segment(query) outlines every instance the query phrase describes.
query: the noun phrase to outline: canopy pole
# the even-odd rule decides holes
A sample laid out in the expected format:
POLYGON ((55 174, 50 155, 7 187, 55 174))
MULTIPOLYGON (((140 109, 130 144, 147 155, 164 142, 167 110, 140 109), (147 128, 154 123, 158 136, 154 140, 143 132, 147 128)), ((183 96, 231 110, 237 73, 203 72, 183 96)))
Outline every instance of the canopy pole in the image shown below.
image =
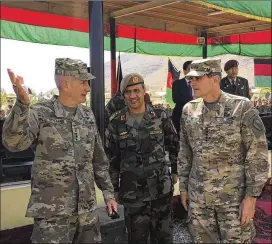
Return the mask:
POLYGON ((208 47, 207 40, 207 32, 205 31, 201 31, 201 37, 204 37, 205 38, 205 42, 202 48, 202 55, 203 59, 206 59, 207 57, 207 45, 208 47))
POLYGON ((104 77, 104 34, 103 11, 103 1, 88 1, 89 13, 89 26, 90 56, 90 60, 91 72, 96 78, 91 81, 91 105, 101 137, 103 144, 104 142, 104 118, 105 100, 104 77))
POLYGON ((116 70, 116 25, 115 18, 110 18, 110 42, 111 60, 111 96, 113 96, 117 91, 117 87, 116 70))

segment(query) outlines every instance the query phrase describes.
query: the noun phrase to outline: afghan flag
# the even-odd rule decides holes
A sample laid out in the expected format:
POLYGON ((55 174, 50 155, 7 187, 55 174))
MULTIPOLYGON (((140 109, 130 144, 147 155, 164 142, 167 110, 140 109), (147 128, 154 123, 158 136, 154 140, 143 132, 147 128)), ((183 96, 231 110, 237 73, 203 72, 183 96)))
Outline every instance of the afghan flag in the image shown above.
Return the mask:
POLYGON ((118 91, 120 91, 120 84, 123 78, 122 69, 121 65, 120 54, 119 55, 118 60, 117 75, 117 79, 116 77, 118 84, 118 91))
POLYGON ((174 81, 179 79, 180 75, 180 71, 178 71, 178 70, 171 61, 172 60, 168 59, 168 73, 167 80, 166 97, 166 101, 170 106, 172 109, 175 105, 175 104, 172 99, 172 85, 174 81))
POLYGON ((271 89, 272 83, 271 85, 272 67, 272 59, 262 59, 256 58, 258 59, 254 59, 254 83, 255 87, 267 87, 271 89))

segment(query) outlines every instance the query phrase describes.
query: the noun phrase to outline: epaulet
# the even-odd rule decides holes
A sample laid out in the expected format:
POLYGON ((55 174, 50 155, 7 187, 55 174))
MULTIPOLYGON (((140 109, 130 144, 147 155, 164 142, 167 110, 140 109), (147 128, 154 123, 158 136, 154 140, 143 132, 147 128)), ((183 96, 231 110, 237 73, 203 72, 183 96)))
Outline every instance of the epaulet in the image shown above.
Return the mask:
POLYGON ((117 111, 110 116, 109 121, 111 121, 118 116, 122 114, 122 110, 119 110, 117 111))
POLYGON ((225 95, 226 100, 234 100, 245 101, 249 101, 249 100, 248 98, 236 95, 224 92, 223 91, 224 97, 225 95))
POLYGON ((163 108, 154 108, 153 107, 154 111, 159 118, 160 116, 163 112, 167 113, 166 112, 163 108))

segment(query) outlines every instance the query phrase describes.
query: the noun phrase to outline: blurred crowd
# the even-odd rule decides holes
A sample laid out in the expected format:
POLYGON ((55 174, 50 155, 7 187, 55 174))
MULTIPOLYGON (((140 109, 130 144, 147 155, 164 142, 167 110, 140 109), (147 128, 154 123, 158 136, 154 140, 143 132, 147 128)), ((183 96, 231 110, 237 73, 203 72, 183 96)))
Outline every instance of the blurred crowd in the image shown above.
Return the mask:
POLYGON ((272 106, 272 101, 267 99, 258 99, 260 100, 255 100, 253 101, 254 107, 258 110, 261 115, 264 114, 270 114, 272 113, 272 109, 271 104, 272 106))
POLYGON ((13 105, 8 105, 7 109, 6 110, 2 109, 0 111, 0 120, 2 120, 6 118, 8 116, 12 109, 13 105))

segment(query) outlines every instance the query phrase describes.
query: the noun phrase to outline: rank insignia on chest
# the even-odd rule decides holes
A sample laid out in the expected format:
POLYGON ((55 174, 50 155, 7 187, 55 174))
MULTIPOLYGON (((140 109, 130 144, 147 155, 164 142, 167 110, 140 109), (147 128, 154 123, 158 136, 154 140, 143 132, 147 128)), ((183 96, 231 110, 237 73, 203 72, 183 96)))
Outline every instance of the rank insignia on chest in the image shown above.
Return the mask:
POLYGON ((122 136, 127 134, 126 130, 125 132, 120 133, 119 136, 122 136))
POLYGON ((152 119, 156 118, 156 115, 154 111, 151 111, 150 114, 152 119))
POLYGON ((127 120, 126 119, 126 115, 122 115, 121 117, 121 121, 127 120))

